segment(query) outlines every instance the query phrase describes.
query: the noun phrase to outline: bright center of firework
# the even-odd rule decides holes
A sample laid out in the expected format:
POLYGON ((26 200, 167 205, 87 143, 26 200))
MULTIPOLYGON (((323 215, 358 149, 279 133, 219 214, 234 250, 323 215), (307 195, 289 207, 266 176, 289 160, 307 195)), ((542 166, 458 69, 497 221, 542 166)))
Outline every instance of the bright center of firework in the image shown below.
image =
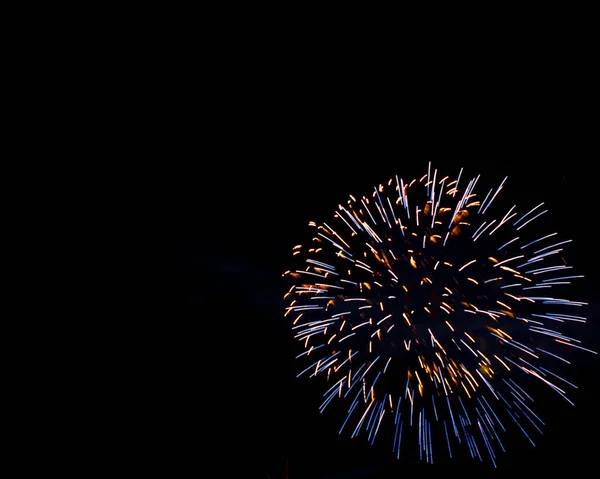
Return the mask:
MULTIPOLYGON (((403 236, 400 231, 390 231, 384 242, 385 249, 378 245, 373 246, 345 272, 345 295, 338 297, 329 297, 325 310, 332 313, 342 308, 340 333, 346 332, 353 344, 363 344, 362 352, 376 357, 383 356, 402 359, 404 368, 419 360, 434 360, 442 342, 446 342, 457 329, 477 333, 480 329, 493 322, 492 317, 483 320, 465 312, 462 304, 484 306, 488 303, 485 293, 477 281, 461 273, 446 257, 458 259, 472 255, 474 251, 455 251, 455 244, 444 246, 436 241, 425 228, 415 228, 419 233, 403 236), (419 350, 420 357, 415 356, 414 351, 419 350)), ((331 265, 338 271, 347 267, 347 259, 342 253, 333 258, 331 265)), ((347 239, 346 244, 355 250, 363 238, 357 234, 347 239)), ((327 279, 332 278, 332 271, 320 270, 327 279)), ((481 342, 480 346, 485 350, 488 345, 481 342)))

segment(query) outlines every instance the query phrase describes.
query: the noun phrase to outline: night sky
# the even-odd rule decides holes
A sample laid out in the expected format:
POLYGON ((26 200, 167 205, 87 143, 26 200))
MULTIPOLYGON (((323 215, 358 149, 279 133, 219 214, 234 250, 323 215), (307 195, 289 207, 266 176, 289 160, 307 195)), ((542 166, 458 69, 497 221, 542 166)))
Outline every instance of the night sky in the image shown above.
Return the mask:
MULTIPOLYGON (((458 473, 471 477, 492 473, 496 477, 509 472, 545 473, 558 470, 566 472, 594 468, 598 441, 597 393, 600 361, 593 354, 579 353, 569 376, 580 388, 569 396, 577 405, 573 408, 549 390, 540 409, 547 426, 535 449, 519 435, 505 441, 508 452, 499 456, 497 473, 489 464, 465 458, 430 466, 407 459, 396 461, 388 439, 370 446, 364 437, 355 440, 338 436, 339 418, 334 414, 318 415, 322 388, 306 379, 295 379, 300 365, 293 359, 303 350, 294 340, 288 319, 283 317, 283 294, 289 288, 280 276, 290 265, 292 247, 300 242, 310 221, 328 221, 336 207, 351 193, 362 193, 398 174, 408 180, 426 173, 428 160, 444 174, 456 176, 462 166, 470 179, 480 174, 497 185, 508 175, 502 201, 528 205, 545 201, 557 230, 575 241, 567 250, 567 258, 586 279, 571 290, 570 298, 589 302, 585 339, 589 348, 599 350, 597 252, 598 188, 593 177, 593 167, 573 136, 560 139, 550 133, 534 137, 508 133, 472 142, 467 135, 446 145, 424 135, 409 141, 401 134, 358 139, 359 132, 330 136, 325 121, 319 131, 288 132, 283 126, 260 133, 259 137, 229 138, 236 146, 231 149, 224 140, 223 150, 211 156, 211 168, 184 167, 170 178, 169 191, 177 268, 173 282, 178 291, 182 347, 193 349, 186 354, 185 379, 200 385, 201 394, 211 398, 201 414, 219 415, 220 439, 229 452, 217 477, 231 477, 227 472, 229 459, 249 477, 283 479, 286 458, 289 462, 289 479, 377 478, 398 477, 407 473, 430 474, 458 473)), ((171 338, 177 350, 177 333, 171 338)))

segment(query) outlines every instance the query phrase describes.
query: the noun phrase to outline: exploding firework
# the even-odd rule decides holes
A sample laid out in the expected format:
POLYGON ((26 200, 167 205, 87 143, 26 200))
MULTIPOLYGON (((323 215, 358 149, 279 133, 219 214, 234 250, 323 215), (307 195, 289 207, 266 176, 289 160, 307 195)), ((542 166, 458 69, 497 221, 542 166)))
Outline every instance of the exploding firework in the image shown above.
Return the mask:
POLYGON ((576 387, 561 374, 570 352, 578 350, 596 354, 572 336, 586 319, 579 310, 587 304, 563 298, 566 286, 581 279, 564 260, 564 252, 572 241, 555 232, 540 234, 538 226, 548 211, 542 203, 519 212, 517 206, 502 206, 502 191, 507 179, 480 197, 475 192, 481 177, 465 180, 462 168, 456 179, 441 176, 430 164, 426 175, 406 182, 396 176, 360 198, 350 195, 346 204, 340 204, 329 224, 308 223, 314 232, 312 242, 292 248, 298 267, 283 274, 294 282, 284 299, 290 302, 284 315, 291 320, 294 336, 305 348, 297 358, 307 362, 298 376, 323 377, 328 383, 320 410, 322 414, 333 402, 348 410, 339 433, 348 432, 353 438, 364 434, 372 444, 387 430, 391 448, 398 458, 409 433, 418 447, 420 459, 431 463, 443 454, 452 459, 454 448, 463 447, 473 459, 489 458, 494 466, 509 427, 517 431, 535 446, 535 434, 541 433, 544 423, 534 409, 530 385, 537 383, 571 404, 567 389, 576 387))

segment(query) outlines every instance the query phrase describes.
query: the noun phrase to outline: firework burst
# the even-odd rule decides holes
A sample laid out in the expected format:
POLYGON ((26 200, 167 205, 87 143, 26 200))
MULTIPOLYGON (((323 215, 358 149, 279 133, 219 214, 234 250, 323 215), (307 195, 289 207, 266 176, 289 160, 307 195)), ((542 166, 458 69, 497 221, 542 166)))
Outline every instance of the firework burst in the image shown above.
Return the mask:
POLYGON ((291 320, 294 335, 305 349, 297 358, 307 363, 298 376, 324 377, 328 383, 320 410, 322 414, 334 401, 348 410, 339 434, 365 435, 372 444, 385 432, 398 459, 408 436, 414 439, 421 459, 430 463, 443 454, 452 458, 454 449, 461 446, 475 459, 489 458, 494 466, 509 427, 516 429, 535 446, 535 434, 541 433, 544 423, 534 409, 528 385, 538 383, 571 404, 567 390, 576 387, 561 374, 574 350, 594 353, 572 336, 586 319, 580 311, 587 303, 563 298, 568 284, 581 279, 564 260, 564 252, 572 241, 555 232, 540 234, 537 226, 548 212, 543 202, 521 211, 514 205, 501 205, 506 179, 480 196, 476 192, 481 176, 467 180, 462 169, 456 178, 442 177, 430 164, 426 175, 407 182, 396 176, 360 198, 351 195, 327 224, 308 223, 314 232, 311 244, 292 248, 298 267, 283 274, 294 282, 284 299, 289 302, 284 315, 291 320))

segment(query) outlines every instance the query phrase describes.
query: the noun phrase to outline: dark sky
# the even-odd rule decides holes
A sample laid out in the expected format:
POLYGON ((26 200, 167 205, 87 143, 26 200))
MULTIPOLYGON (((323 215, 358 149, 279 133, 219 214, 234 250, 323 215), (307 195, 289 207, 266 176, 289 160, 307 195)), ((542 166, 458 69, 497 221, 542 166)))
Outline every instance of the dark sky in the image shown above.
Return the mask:
MULTIPOLYGON (((409 178, 426 173, 428 160, 443 173, 455 175, 463 165, 470 178, 479 174, 499 183, 508 175, 505 195, 518 202, 546 201, 557 229, 575 241, 567 253, 571 263, 588 278, 578 291, 591 304, 587 312, 590 319, 586 341, 596 351, 600 345, 596 293, 600 284, 597 269, 597 181, 594 177, 595 162, 590 162, 576 134, 561 138, 550 132, 529 136, 513 132, 470 140, 468 133, 446 145, 422 135, 417 140, 385 131, 361 140, 350 134, 328 135, 326 121, 319 122, 319 131, 291 131, 278 126, 255 137, 230 138, 240 143, 232 150, 224 143, 223 151, 206 160, 215 168, 184 168, 169 179, 171 222, 176 233, 176 276, 172 281, 177 286, 182 316, 181 345, 203 349, 202 360, 194 352, 186 356, 194 365, 184 368, 191 380, 199 382, 220 415, 221 438, 233 462, 242 463, 248 477, 282 478, 285 461, 288 457, 290 479, 368 478, 397 477, 402 473, 436 474, 450 472, 470 477, 491 471, 488 463, 482 466, 470 459, 432 466, 393 459, 387 443, 372 448, 362 439, 353 441, 337 435, 339 422, 318 413, 320 389, 308 381, 294 379, 299 370, 294 358, 300 350, 283 315, 282 293, 287 289, 280 276, 289 267, 290 251, 304 233, 308 221, 326 221, 340 201, 352 192, 365 191, 396 174, 409 178), (203 378, 205 369, 210 369, 211 382, 203 378)), ((526 470, 530 473, 593 468, 596 451, 594 436, 598 433, 597 394, 600 363, 597 356, 582 354, 571 375, 581 388, 574 394, 575 408, 551 399, 544 408, 547 427, 535 450, 522 441, 507 444, 509 452, 499 456, 497 474, 526 470)))

